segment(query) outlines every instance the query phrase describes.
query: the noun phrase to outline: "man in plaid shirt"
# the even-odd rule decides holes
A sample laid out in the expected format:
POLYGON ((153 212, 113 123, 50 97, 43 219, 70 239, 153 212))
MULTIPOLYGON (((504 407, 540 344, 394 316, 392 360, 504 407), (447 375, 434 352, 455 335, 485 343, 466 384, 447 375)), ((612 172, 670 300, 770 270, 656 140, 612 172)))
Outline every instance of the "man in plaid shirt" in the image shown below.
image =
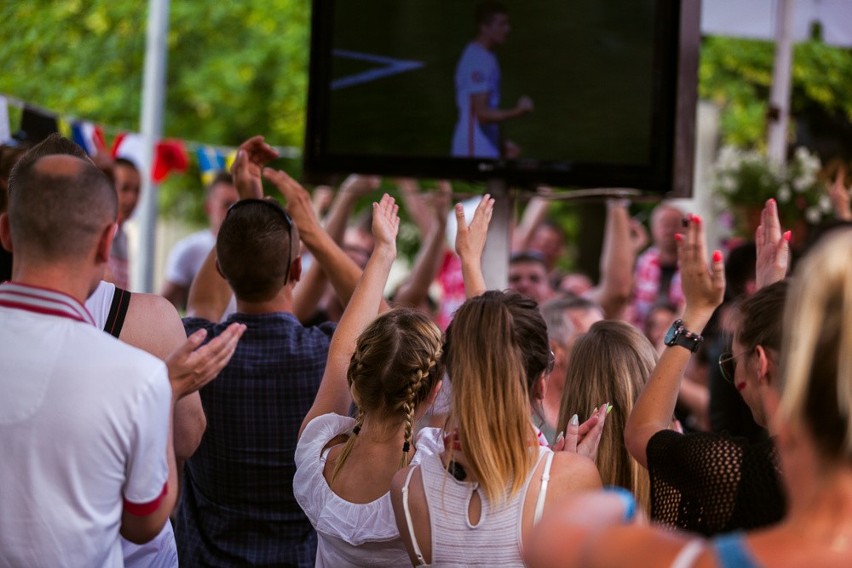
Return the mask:
POLYGON ((299 300, 293 289, 301 277, 300 236, 346 304, 362 272, 319 225, 307 192, 286 174, 262 166, 278 154, 258 136, 242 144, 232 172, 241 198, 229 211, 219 231, 216 245, 191 286, 184 325, 189 332, 204 327, 213 338, 231 322, 242 322, 248 327, 231 361, 216 379, 217 386, 200 390, 208 426, 197 452, 188 460, 184 475, 184 486, 175 531, 181 563, 190 566, 314 566, 317 535, 293 496, 294 455, 299 427, 315 397, 323 374, 334 323, 305 329, 293 313, 299 300), (262 199, 261 175, 276 185, 287 201, 287 212, 274 201, 262 199), (232 291, 236 297, 237 312, 219 323, 232 291), (217 266, 224 280, 216 274, 217 266))

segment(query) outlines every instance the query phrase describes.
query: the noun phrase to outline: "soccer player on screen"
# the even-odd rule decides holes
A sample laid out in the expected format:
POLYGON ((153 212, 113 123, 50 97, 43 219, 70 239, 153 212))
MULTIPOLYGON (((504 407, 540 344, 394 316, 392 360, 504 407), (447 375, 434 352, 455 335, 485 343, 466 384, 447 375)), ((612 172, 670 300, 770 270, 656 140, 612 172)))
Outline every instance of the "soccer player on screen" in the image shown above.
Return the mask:
POLYGON ((513 109, 500 109, 500 85, 501 75, 498 61, 494 51, 495 47, 505 43, 510 29, 508 14, 505 6, 498 1, 485 0, 477 6, 475 16, 477 35, 465 48, 457 65, 455 74, 456 102, 459 112, 459 118, 455 128, 453 140, 452 155, 458 157, 499 158, 517 158, 521 149, 511 141, 502 139, 499 123, 532 112, 534 107, 532 99, 522 95, 513 109))

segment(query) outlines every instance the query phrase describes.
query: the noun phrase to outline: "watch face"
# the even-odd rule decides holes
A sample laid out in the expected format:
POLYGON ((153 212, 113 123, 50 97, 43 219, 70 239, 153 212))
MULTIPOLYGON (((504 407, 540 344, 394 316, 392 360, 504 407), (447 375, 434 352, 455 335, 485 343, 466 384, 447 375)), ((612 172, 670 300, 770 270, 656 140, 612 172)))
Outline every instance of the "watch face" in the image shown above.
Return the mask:
POLYGON ((664 343, 667 345, 672 345, 674 342, 677 335, 678 327, 675 323, 668 330, 664 338, 664 343))

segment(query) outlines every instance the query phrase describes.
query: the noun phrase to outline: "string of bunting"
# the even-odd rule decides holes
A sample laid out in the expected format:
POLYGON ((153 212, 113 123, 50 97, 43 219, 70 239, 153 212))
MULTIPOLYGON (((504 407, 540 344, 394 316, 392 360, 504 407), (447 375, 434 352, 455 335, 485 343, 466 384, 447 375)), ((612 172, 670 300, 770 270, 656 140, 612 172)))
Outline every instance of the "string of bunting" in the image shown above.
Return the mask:
MULTIPOLYGON (((97 123, 70 115, 64 115, 0 92, 0 144, 16 143, 27 139, 39 140, 56 131, 80 145, 91 157, 105 151, 115 158, 129 159, 139 167, 143 162, 143 140, 141 135, 113 126, 97 123), (15 132, 11 130, 8 106, 16 107, 22 111, 20 126, 15 132), (106 141, 107 134, 114 140, 108 149, 106 141)), ((158 141, 155 146, 153 163, 150 170, 151 179, 156 183, 160 183, 172 172, 184 173, 188 168, 190 155, 196 158, 204 185, 210 183, 217 172, 230 169, 238 148, 173 138, 165 138, 158 141)), ((301 156, 301 149, 293 147, 275 147, 281 157, 295 159, 301 156)))

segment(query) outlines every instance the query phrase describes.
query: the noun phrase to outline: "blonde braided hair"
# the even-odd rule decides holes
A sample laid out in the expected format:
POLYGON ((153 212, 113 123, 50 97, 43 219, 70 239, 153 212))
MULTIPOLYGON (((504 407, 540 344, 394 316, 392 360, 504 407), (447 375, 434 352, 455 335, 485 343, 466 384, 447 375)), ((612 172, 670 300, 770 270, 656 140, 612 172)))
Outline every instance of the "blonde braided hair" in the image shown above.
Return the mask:
MULTIPOLYGON (((414 416, 417 406, 424 401, 443 374, 442 349, 442 333, 426 314, 412 309, 398 308, 389 311, 376 318, 362 333, 359 337, 347 371, 347 378, 358 413, 355 428, 359 430, 367 414, 383 416, 390 420, 398 418, 405 431, 405 438, 400 466, 408 465, 414 426, 414 416)), ((351 435, 336 461, 330 483, 334 481, 350 454, 357 436, 351 435)))
POLYGON ((439 348, 423 367, 415 371, 415 378, 409 384, 405 399, 401 405, 405 433, 400 468, 406 467, 410 460, 410 446, 412 442, 413 425, 416 406, 426 398, 435 382, 433 370, 440 365, 442 350, 439 348))

